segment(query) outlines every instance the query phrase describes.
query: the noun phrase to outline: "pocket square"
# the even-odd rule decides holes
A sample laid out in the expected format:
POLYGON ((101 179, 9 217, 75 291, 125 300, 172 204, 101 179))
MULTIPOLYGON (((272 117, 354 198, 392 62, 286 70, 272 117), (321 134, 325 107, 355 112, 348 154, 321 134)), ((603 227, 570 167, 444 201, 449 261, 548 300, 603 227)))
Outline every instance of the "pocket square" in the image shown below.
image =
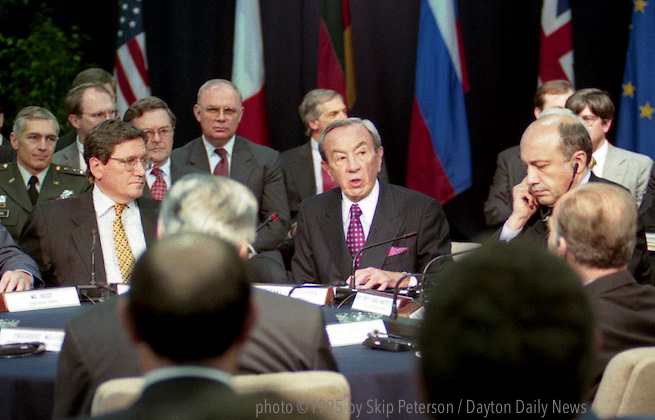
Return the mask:
POLYGON ((387 256, 389 257, 401 254, 407 251, 408 248, 406 247, 399 247, 391 246, 387 256))

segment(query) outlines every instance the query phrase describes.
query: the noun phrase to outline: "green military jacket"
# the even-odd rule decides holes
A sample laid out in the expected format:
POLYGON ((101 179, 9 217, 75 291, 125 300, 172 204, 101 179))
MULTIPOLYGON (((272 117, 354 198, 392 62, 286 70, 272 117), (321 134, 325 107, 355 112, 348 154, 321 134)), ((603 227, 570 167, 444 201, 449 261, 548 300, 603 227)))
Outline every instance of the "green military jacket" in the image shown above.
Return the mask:
MULTIPOLYGON (((33 208, 25 184, 19 171, 17 161, 0 164, 0 224, 4 225, 16 241, 20 237, 21 230, 33 208)), ((70 198, 78 195, 91 188, 91 184, 84 171, 64 166, 50 164, 49 168, 40 191, 37 203, 58 199, 70 198)))

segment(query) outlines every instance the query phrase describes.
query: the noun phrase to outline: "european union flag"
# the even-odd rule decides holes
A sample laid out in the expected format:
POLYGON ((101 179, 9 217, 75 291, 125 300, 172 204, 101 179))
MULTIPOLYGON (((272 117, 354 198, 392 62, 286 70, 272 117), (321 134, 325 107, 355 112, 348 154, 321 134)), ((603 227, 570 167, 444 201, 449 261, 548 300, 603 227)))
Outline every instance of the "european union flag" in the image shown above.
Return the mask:
POLYGON ((655 159, 655 87, 655 22, 655 1, 635 0, 627 58, 623 81, 617 130, 617 146, 647 155, 655 159))

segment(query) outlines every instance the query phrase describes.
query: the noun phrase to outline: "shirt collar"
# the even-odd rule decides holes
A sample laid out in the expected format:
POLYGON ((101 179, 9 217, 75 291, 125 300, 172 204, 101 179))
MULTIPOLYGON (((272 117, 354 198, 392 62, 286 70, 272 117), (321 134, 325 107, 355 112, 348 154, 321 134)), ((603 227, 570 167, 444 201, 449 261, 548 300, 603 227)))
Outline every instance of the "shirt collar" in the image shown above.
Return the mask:
MULTIPOLYGON (((101 217, 105 214, 116 205, 116 202, 106 195, 96 183, 93 188, 93 200, 95 212, 97 217, 101 217)), ((126 204, 127 208, 131 208, 135 204, 134 200, 126 204)))
MULTIPOLYGON (((372 222, 378 201, 380 188, 379 187, 379 181, 376 180, 375 184, 369 195, 357 203, 367 221, 372 222)), ((341 191, 342 199, 342 220, 347 221, 349 217, 350 208, 354 203, 341 191)))
MULTIPOLYGON (((208 156, 211 156, 217 148, 215 147, 205 138, 204 134, 203 133, 202 139, 208 156)), ((229 157, 233 156, 232 155, 235 139, 236 136, 232 136, 232 138, 222 147, 227 151, 228 157, 229 157)))
MULTIPOLYGON (((26 187, 28 187, 30 179, 33 175, 28 171, 17 161, 17 165, 26 187)), ((36 176, 38 180, 38 186, 42 186, 45 178, 49 169, 49 167, 42 171, 38 174, 36 176)))
POLYGON ((188 365, 175 365, 152 370, 144 375, 144 387, 147 387, 155 383, 167 380, 184 377, 192 377, 212 380, 226 385, 231 388, 232 384, 232 376, 227 372, 219 369, 200 366, 188 365))
POLYGON ((609 148, 609 142, 605 139, 604 142, 592 155, 596 162, 596 165, 600 167, 600 168, 604 168, 604 164, 606 160, 607 155, 609 148))
MULTIPOLYGON (((162 172, 162 176, 169 175, 171 174, 170 169, 171 165, 171 161, 170 157, 169 157, 164 164, 159 167, 159 168, 162 172)), ((154 167, 148 171, 148 175, 150 175, 151 174, 154 167)))

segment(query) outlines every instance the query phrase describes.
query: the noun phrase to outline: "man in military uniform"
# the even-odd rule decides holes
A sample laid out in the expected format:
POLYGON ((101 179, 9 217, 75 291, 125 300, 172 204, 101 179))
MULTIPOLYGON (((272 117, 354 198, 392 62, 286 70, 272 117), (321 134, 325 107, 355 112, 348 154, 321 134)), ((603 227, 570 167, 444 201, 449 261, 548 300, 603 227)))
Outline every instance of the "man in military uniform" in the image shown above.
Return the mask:
POLYGON ((59 131, 57 120, 51 112, 41 107, 29 106, 20 111, 16 117, 10 139, 11 145, 18 155, 15 161, 0 165, 0 223, 6 227, 14 239, 18 239, 21 230, 35 204, 55 199, 63 199, 78 195, 92 186, 82 170, 56 165, 51 163, 59 131))

